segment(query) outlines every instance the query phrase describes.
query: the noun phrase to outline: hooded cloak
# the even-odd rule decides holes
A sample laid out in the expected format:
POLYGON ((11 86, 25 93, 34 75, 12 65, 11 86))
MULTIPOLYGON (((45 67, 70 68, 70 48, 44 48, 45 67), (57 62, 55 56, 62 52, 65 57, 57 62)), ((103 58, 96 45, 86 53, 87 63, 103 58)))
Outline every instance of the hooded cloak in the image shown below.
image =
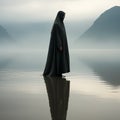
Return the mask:
POLYGON ((51 35, 49 47, 47 59, 45 69, 43 73, 43 75, 51 76, 62 75, 60 74, 70 72, 70 67, 69 63, 70 65, 69 58, 69 53, 67 39, 66 32, 63 21, 65 16, 65 13, 63 11, 59 11, 54 22, 51 32, 51 35))

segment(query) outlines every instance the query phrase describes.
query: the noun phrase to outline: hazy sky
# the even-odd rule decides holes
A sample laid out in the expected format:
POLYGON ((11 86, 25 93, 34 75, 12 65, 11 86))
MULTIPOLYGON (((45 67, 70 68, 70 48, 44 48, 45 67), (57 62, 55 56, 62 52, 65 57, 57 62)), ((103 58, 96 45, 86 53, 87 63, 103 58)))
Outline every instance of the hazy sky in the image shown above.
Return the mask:
POLYGON ((120 0, 0 0, 0 21, 39 21, 50 21, 54 19, 56 15, 57 11, 62 10, 66 12, 66 20, 89 20, 97 18, 102 12, 114 6, 120 6, 120 0))

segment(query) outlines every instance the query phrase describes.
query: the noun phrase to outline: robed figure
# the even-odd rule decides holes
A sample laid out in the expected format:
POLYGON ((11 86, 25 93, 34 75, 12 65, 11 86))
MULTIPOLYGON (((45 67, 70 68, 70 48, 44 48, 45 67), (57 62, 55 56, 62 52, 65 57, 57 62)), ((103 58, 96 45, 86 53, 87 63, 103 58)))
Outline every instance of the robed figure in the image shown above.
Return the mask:
POLYGON ((69 95, 70 85, 70 81, 68 81, 64 78, 60 77, 51 77, 47 76, 46 78, 44 75, 44 78, 45 82, 48 95, 49 101, 50 110, 51 114, 52 120, 66 120, 68 107, 69 95))
POLYGON ((63 72, 64 73, 70 72, 70 66, 69 57, 69 53, 67 39, 66 32, 63 21, 65 17, 65 13, 63 11, 59 11, 57 14, 57 15, 52 28, 50 41, 48 53, 47 60, 45 68, 43 75, 46 76, 61 76, 63 72))

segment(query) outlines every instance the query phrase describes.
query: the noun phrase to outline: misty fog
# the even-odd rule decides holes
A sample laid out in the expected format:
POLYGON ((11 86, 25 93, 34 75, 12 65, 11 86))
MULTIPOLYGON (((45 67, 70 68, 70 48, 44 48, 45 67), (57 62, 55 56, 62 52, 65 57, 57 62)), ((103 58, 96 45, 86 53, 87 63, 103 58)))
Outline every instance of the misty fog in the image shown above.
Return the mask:
MULTIPOLYGON (((14 49, 21 49, 19 50, 26 49, 42 49, 47 50, 49 45, 50 38, 52 26, 54 21, 50 21, 52 22, 29 22, 31 23, 24 22, 8 23, 4 23, 3 26, 11 36, 13 40, 9 40, 6 42, 1 42, 0 49, 10 50, 14 49), (10 49, 9 48, 10 46, 10 49)), ((109 43, 108 40, 93 40, 87 39, 89 40, 84 40, 80 39, 80 37, 92 24, 92 22, 85 21, 86 24, 85 25, 83 21, 69 22, 65 21, 65 24, 67 35, 69 47, 70 51, 72 49, 99 49, 108 49, 106 48, 113 49, 111 48, 117 49, 120 47, 120 43, 118 42, 113 42, 113 40, 109 40, 109 43)))

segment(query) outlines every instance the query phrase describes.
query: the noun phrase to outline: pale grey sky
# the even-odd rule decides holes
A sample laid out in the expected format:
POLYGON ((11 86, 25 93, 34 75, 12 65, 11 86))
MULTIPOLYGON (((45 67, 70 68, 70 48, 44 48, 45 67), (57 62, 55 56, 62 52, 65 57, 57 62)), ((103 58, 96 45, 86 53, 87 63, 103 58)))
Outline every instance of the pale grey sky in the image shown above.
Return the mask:
POLYGON ((57 11, 62 10, 66 12, 66 19, 67 21, 82 20, 87 20, 96 19, 101 13, 110 8, 114 6, 120 6, 120 0, 0 0, 0 21, 39 21, 53 21, 54 17, 55 18, 57 11))

